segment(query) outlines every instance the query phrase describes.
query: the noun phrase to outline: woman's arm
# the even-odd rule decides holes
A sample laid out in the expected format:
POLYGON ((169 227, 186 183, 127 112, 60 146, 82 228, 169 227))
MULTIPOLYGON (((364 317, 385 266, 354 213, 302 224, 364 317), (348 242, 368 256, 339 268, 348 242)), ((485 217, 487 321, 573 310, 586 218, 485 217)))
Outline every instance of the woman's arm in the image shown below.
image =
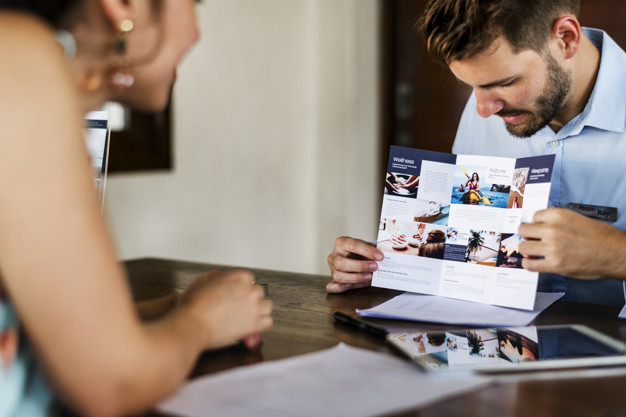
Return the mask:
POLYGON ((405 186, 407 188, 413 188, 419 185, 419 181, 420 177, 414 175, 410 177, 405 186))
POLYGON ((52 385, 73 407, 88 415, 117 415, 141 411, 176 388, 185 379, 201 350, 226 346, 269 327, 271 323, 271 301, 264 299, 262 288, 252 285, 253 275, 244 271, 208 274, 195 282, 174 311, 162 319, 145 324, 140 319, 128 295, 126 280, 98 205, 89 159, 81 129, 83 111, 76 83, 51 33, 34 19, 1 13, 0 18, 0 37, 14 40, 0 43, 0 56, 11 56, 0 68, 0 262, 3 284, 16 309, 52 385))
POLYGON ((147 321, 163 317, 166 314, 170 312, 178 305, 180 297, 178 293, 156 298, 135 303, 136 310, 142 320, 147 321))

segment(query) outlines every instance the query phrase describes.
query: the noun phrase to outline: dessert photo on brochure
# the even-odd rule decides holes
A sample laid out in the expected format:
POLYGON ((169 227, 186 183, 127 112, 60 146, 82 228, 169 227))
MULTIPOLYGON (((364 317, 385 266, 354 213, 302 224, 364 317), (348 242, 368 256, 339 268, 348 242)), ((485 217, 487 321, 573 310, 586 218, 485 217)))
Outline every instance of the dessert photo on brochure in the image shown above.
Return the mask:
POLYGON ((531 221, 535 212, 548 206, 554 155, 520 158, 509 158, 450 154, 396 146, 391 146, 378 233, 377 246, 385 255, 373 277, 372 285, 411 292, 436 295, 489 304, 531 310, 534 305, 538 274, 521 268, 521 256, 517 250, 520 238, 516 233, 521 222, 531 221))

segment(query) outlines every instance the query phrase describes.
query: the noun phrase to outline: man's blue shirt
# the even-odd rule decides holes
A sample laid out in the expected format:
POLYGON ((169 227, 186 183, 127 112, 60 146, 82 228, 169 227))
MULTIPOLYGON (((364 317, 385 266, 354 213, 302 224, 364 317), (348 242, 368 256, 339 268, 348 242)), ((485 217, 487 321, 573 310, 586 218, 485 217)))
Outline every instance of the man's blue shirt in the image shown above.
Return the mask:
MULTIPOLYGON (((476 113, 476 99, 473 93, 469 99, 462 115, 452 153, 516 157, 555 154, 555 161, 549 205, 557 207, 567 207, 569 203, 587 204, 618 208, 618 219, 613 225, 626 231, 626 105, 626 53, 602 30, 584 28, 584 32, 601 52, 601 60, 596 82, 588 102, 582 112, 571 120, 556 134, 547 126, 529 138, 521 139, 508 134, 502 119, 496 115, 484 119, 476 113)), ((539 291, 565 292, 565 299, 584 302, 619 305, 625 304, 624 287, 622 280, 604 279, 591 281, 574 279, 552 274, 541 274, 539 284, 539 291)), ((607 246, 606 251, 614 250, 607 246)))

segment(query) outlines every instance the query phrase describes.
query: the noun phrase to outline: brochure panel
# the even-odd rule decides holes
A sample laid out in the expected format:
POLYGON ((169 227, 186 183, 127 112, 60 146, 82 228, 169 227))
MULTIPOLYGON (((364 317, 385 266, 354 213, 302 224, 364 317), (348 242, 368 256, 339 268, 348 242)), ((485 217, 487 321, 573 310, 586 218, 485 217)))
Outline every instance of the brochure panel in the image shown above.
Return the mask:
POLYGON ((451 204, 450 209, 450 217, 448 222, 449 226, 464 229, 475 229, 500 230, 504 224, 505 216, 507 211, 489 206, 484 206, 457 204, 451 204))
POLYGON ((516 163, 516 169, 513 177, 508 207, 518 208, 522 209, 521 221, 526 222, 531 222, 535 212, 547 207, 548 203, 554 159, 554 155, 547 155, 535 157, 518 159, 516 163))
POLYGON ((524 204, 522 212, 522 221, 527 222, 531 222, 536 211, 547 208, 549 197, 550 183, 541 183, 539 184, 527 184, 525 188, 525 198, 523 202, 524 204))
POLYGON ((497 268, 494 282, 491 291, 489 303, 491 304, 523 309, 533 309, 535 302, 535 296, 537 285, 537 280, 534 275, 523 269, 508 268, 497 268))
POLYGON ((438 295, 465 300, 484 303, 490 302, 490 289, 492 285, 495 272, 494 268, 466 263, 450 262, 445 262, 442 279, 441 280, 438 295))
POLYGON ((379 263, 379 270, 377 275, 377 279, 381 286, 405 291, 418 292, 424 294, 437 294, 438 290, 439 282, 438 278, 441 274, 442 263, 434 259, 413 256, 399 255, 389 252, 385 254, 385 259, 379 263))
POLYGON ((421 185, 418 190, 417 198, 426 201, 434 201, 446 205, 450 204, 450 190, 454 184, 454 179, 455 165, 449 163, 445 163, 432 161, 423 161, 420 176, 421 185))

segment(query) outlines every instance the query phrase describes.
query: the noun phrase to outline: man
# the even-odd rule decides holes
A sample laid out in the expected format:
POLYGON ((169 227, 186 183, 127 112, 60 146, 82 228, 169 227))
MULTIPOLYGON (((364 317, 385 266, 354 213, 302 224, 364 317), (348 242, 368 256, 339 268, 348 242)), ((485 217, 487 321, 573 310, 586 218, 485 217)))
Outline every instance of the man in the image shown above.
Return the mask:
MULTIPOLYGON (((626 55, 605 32, 581 28, 577 18, 579 0, 431 0, 418 23, 430 53, 445 63, 459 80, 471 86, 473 91, 462 116, 453 148, 453 153, 516 157, 555 154, 555 161, 549 209, 537 212, 532 223, 520 225, 519 233, 525 240, 518 248, 525 257, 521 265, 528 270, 541 272, 539 291, 565 291, 565 299, 602 304, 624 305, 624 281, 626 277, 626 232, 626 216, 620 216, 626 209, 626 178, 621 160, 626 154, 626 55), (606 213, 617 207, 617 217, 613 223, 591 219, 566 208, 571 204, 603 206, 606 213)), ((356 239, 340 237, 328 259, 333 279, 327 286, 327 292, 341 292, 370 285, 371 275, 384 255, 372 245, 356 239)))

